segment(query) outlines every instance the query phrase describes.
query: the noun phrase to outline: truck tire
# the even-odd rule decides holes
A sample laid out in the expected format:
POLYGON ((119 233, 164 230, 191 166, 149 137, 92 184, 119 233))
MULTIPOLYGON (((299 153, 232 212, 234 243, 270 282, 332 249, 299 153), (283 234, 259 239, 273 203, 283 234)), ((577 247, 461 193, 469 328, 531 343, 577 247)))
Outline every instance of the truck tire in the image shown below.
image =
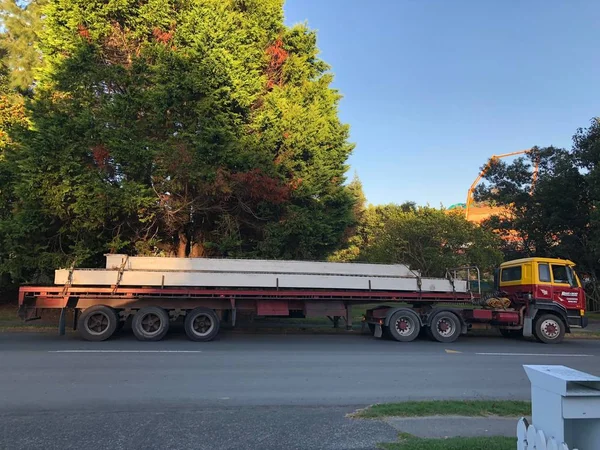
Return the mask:
POLYGON ((404 342, 409 342, 415 340, 418 336, 420 332, 421 326, 420 320, 417 314, 410 310, 401 310, 394 313, 390 319, 389 325, 388 327, 390 336, 397 341, 404 342))
POLYGON ((91 341, 103 341, 110 338, 114 334, 119 322, 118 315, 115 310, 107 306, 97 305, 85 309, 78 319, 78 330, 81 337, 86 340, 91 341))
POLYGON ((218 333, 220 326, 220 322, 218 317, 214 310, 206 308, 199 307, 187 313, 184 323, 184 327, 186 334, 190 340, 201 342, 212 341, 218 333))
POLYGON ((168 331, 170 323, 169 314, 164 309, 157 307, 143 307, 133 316, 132 325, 132 330, 136 338, 141 341, 158 341, 162 339, 168 331))
POLYGON ((562 342, 566 331, 566 327, 564 321, 554 314, 544 314, 536 319, 534 329, 534 335, 538 341, 547 344, 553 344, 562 342))
POLYGON ((454 313, 447 311, 441 311, 434 315, 429 326, 429 333, 434 340, 444 343, 450 343, 457 340, 461 333, 461 323, 458 317, 454 313))

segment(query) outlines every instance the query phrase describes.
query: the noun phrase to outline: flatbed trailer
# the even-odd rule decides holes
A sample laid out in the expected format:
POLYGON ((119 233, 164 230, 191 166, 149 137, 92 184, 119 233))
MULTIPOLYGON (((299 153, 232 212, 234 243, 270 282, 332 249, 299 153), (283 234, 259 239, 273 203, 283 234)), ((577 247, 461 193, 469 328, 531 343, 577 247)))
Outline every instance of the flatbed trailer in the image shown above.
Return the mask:
MULTIPOLYGON (((73 326, 85 340, 100 341, 108 339, 131 317, 133 332, 139 340, 156 341, 164 337, 172 321, 184 316, 184 325, 187 336, 194 341, 210 341, 216 337, 223 322, 235 327, 238 313, 250 313, 259 316, 329 317, 336 323, 341 318, 348 328, 352 328, 352 306, 369 304, 378 305, 366 312, 364 320, 376 337, 389 337, 402 342, 413 341, 423 329, 436 341, 448 343, 475 328, 497 328, 507 337, 517 334, 537 337, 540 341, 550 343, 560 342, 572 326, 585 326, 583 310, 577 309, 577 323, 572 312, 556 302, 539 303, 535 298, 522 292, 506 293, 510 298, 501 298, 501 307, 492 308, 482 295, 478 275, 474 290, 470 289, 471 268, 467 268, 467 278, 459 290, 453 288, 447 292, 434 292, 421 290, 327 289, 254 288, 186 287, 160 286, 123 286, 119 284, 125 269, 124 265, 114 272, 117 282, 111 286, 93 286, 73 285, 73 272, 63 286, 21 286, 19 294, 19 316, 25 320, 35 320, 43 310, 60 310, 59 333, 65 334, 68 313, 72 312, 73 326)), ((447 272, 451 287, 458 284, 457 270, 447 272)))

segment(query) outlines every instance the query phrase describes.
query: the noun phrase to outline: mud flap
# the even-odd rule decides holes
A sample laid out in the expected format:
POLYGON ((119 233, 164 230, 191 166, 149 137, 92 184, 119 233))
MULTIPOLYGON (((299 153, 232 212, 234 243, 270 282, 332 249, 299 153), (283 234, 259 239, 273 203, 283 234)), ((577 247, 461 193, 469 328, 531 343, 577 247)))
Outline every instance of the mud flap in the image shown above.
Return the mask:
POLYGON ((382 336, 382 327, 380 324, 376 324, 375 327, 374 333, 374 337, 379 338, 383 337, 382 336))
POLYGON ((533 319, 530 317, 525 317, 524 319, 523 336, 526 337, 531 337, 533 334, 533 319))

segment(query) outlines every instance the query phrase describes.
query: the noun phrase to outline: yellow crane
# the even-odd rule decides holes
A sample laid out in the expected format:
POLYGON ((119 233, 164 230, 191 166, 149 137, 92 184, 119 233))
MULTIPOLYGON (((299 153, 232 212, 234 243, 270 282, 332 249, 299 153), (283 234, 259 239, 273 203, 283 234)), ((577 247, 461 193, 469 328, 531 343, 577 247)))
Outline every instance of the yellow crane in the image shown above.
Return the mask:
MULTIPOLYGON (((531 153, 534 149, 528 149, 497 155, 493 155, 481 171, 478 176, 472 184, 468 191, 465 209, 465 216, 468 221, 469 215, 470 209, 474 200, 474 191, 478 184, 488 171, 492 165, 501 159, 504 158, 518 155, 531 153)), ((539 162, 536 157, 534 164, 534 169, 531 190, 532 193, 534 186, 537 179, 539 162)))

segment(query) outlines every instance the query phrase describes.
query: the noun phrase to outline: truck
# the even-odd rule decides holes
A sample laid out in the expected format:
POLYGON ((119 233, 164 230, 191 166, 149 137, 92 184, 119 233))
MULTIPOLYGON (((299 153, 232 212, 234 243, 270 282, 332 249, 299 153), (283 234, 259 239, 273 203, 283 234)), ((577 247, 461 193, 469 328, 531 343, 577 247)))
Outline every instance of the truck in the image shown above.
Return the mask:
POLYGON ((59 334, 65 335, 67 317, 72 318, 72 326, 84 340, 101 341, 111 338, 129 319, 134 336, 141 341, 159 341, 166 335, 172 322, 182 318, 186 335, 193 341, 211 341, 217 336, 223 323, 235 328, 238 314, 248 314, 267 317, 329 317, 335 325, 342 319, 348 329, 352 328, 352 307, 358 305, 371 305, 362 318, 375 338, 388 338, 401 342, 413 341, 423 332, 437 342, 450 343, 473 329, 498 329, 504 337, 532 336, 542 343, 558 343, 575 328, 583 328, 587 326, 585 293, 572 261, 552 258, 525 258, 502 263, 494 275, 494 293, 482 293, 481 273, 477 267, 463 267, 447 270, 444 278, 423 277, 420 272, 402 264, 374 264, 228 259, 148 257, 106 254, 106 267, 101 269, 56 269, 54 286, 22 286, 19 291, 19 316, 25 321, 34 320, 47 310, 60 310, 59 334))

